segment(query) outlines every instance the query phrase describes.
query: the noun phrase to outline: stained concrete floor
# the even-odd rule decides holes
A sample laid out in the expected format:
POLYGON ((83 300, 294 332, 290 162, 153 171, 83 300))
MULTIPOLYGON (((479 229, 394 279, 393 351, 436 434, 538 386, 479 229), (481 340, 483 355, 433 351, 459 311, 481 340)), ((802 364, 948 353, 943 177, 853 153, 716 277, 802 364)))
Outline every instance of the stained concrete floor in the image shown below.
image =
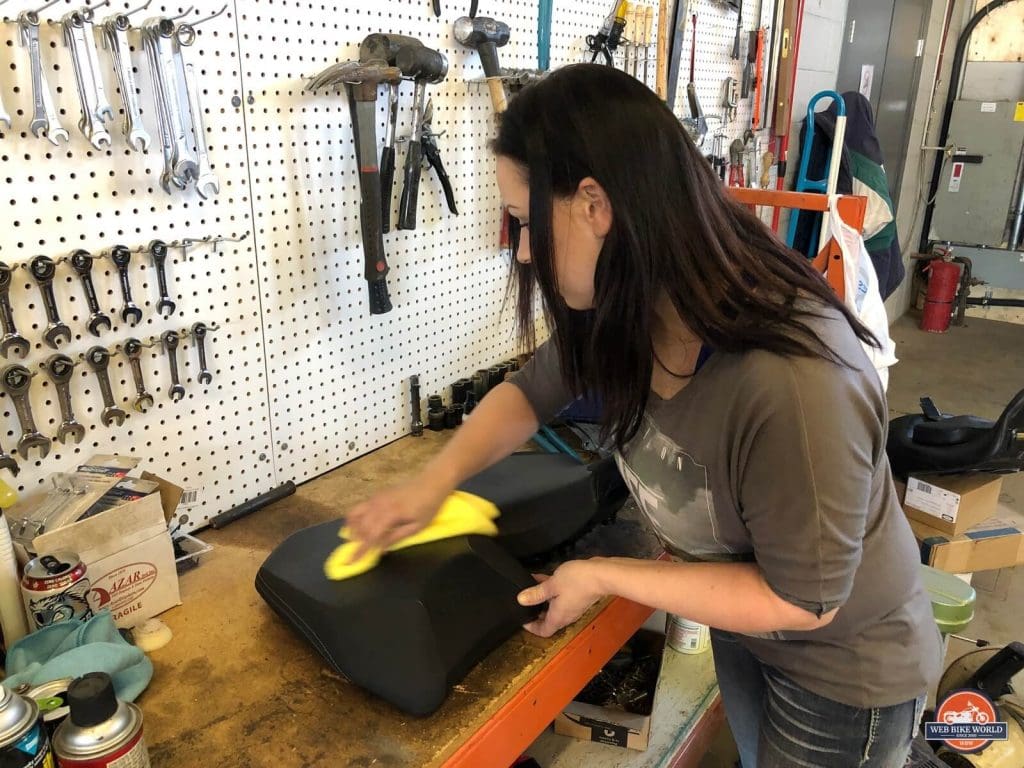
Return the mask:
MULTIPOLYGON (((918 330, 916 317, 908 315, 896 322, 891 330, 900 362, 891 369, 888 397, 891 417, 918 411, 918 398, 928 394, 945 413, 967 413, 989 418, 997 417, 1011 398, 1024 387, 1024 325, 969 318, 967 326, 951 328, 947 334, 930 334, 918 330)), ((964 633, 971 637, 982 638, 999 645, 1024 638, 1024 571, 1022 567, 974 573, 972 581, 977 593, 975 618, 964 633)), ((723 730, 699 768, 733 768, 736 760, 735 748, 727 729, 723 730)), ((1004 478, 1000 504, 1024 513, 1024 473, 1004 478)), ((947 662, 972 649, 970 645, 951 639, 947 662)), ((1018 688, 1024 682, 1018 677, 1018 688)))

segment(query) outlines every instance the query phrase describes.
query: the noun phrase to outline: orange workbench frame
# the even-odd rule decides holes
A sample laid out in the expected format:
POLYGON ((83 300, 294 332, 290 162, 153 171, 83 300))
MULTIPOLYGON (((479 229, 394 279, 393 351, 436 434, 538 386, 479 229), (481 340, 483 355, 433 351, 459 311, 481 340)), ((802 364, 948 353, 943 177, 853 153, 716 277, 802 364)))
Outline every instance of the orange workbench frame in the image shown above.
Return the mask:
MULTIPOLYGON (((488 722, 468 739, 445 763, 445 768, 478 768, 485 765, 500 768, 511 766, 555 717, 642 625, 652 613, 653 609, 616 597, 575 637, 528 681, 488 722)), ((731 188, 731 192, 742 204, 823 212, 828 210, 828 198, 822 194, 731 188)), ((671 763, 673 767, 691 765, 705 752, 724 717, 720 698, 716 698, 706 715, 671 763)), ((841 298, 845 294, 842 254, 834 240, 830 242, 813 262, 841 298)), ((841 196, 838 200, 838 209, 845 222, 858 230, 862 229, 867 200, 857 196, 841 196)))

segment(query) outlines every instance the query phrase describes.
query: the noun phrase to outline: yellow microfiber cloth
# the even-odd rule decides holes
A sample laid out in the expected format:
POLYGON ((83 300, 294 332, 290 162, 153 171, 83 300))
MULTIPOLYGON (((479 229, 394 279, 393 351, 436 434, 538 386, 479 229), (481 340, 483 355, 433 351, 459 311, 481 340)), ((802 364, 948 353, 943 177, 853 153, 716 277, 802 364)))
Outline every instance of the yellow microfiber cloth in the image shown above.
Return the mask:
MULTIPOLYGON (((400 549, 462 535, 497 535, 497 528, 493 521, 501 513, 493 503, 481 497, 461 491, 454 491, 445 501, 430 524, 422 530, 391 545, 387 551, 400 549)), ((349 540, 349 531, 346 525, 340 530, 339 536, 347 541, 334 550, 324 564, 325 575, 332 580, 342 580, 365 573, 377 565, 382 555, 381 550, 371 549, 356 562, 348 563, 360 543, 349 540)))

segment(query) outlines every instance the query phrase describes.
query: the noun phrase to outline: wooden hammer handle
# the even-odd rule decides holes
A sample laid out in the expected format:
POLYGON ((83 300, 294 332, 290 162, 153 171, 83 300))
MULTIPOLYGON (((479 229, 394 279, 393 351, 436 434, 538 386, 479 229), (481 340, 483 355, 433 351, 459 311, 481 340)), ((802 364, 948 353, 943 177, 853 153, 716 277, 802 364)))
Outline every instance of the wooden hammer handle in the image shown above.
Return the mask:
POLYGON ((503 80, 499 77, 487 78, 487 81, 493 107, 496 114, 503 113, 507 107, 507 100, 503 80))
POLYGON ((668 36, 671 23, 668 11, 668 0, 660 0, 658 14, 657 47, 657 69, 656 92, 659 98, 667 100, 668 82, 668 36))

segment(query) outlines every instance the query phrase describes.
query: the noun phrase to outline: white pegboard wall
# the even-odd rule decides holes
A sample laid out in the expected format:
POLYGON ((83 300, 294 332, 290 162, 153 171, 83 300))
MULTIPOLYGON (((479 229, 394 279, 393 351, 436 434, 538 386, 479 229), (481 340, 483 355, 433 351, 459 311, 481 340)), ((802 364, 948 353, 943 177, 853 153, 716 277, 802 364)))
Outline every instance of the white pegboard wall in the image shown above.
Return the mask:
MULTIPOLYGON (((229 100, 240 89, 234 19, 227 15, 202 25, 195 45, 184 54, 195 65, 201 89, 212 162, 220 181, 220 194, 204 202, 192 191, 167 196, 158 183, 163 164, 152 100, 150 74, 137 29, 129 33, 145 125, 155 142, 144 155, 130 150, 120 131, 121 104, 108 54, 100 47, 106 90, 118 115, 110 124, 112 147, 96 151, 77 128, 80 111, 69 52, 62 44, 60 27, 42 24, 40 34, 47 77, 70 141, 57 147, 27 132, 33 106, 28 55, 19 43, 17 25, 8 19, 41 4, 14 0, 1 9, 9 16, 0 28, 3 43, 0 88, 15 125, 0 138, 6 193, 0 212, 0 260, 14 266, 42 254, 58 260, 81 247, 97 255, 118 243, 135 249, 156 240, 249 235, 244 242, 196 245, 186 253, 171 248, 167 265, 169 288, 178 308, 171 319, 156 315, 157 279, 147 255, 134 253, 130 270, 134 301, 145 311, 142 323, 133 329, 120 320, 121 294, 116 268, 108 259, 96 259, 92 275, 102 309, 115 325, 97 339, 85 329, 89 314, 80 280, 67 263, 58 265, 54 286, 61 315, 75 336, 63 352, 75 358, 97 343, 112 351, 129 336, 147 340, 169 329, 183 330, 198 320, 221 328, 206 339, 214 382, 206 388, 194 381, 199 365, 190 341, 185 339, 177 354, 187 398, 178 404, 168 400, 169 366, 159 346, 144 351, 144 378, 157 406, 144 415, 131 410, 136 391, 124 356, 111 359, 110 376, 115 399, 130 415, 123 427, 101 425, 102 402, 94 373, 81 364, 71 386, 76 415, 88 432, 80 446, 54 443, 46 460, 17 458, 22 468, 16 486, 26 492, 38 487, 51 472, 70 470, 95 453, 133 454, 144 458, 143 467, 200 494, 179 520, 187 530, 200 526, 211 515, 267 490, 276 480, 272 462, 243 122, 229 100)), ((46 321, 39 290, 27 271, 16 269, 11 294, 17 328, 34 346, 23 362, 33 371, 54 352, 41 341, 46 321)), ((44 435, 54 439, 60 419, 54 388, 42 371, 33 379, 31 398, 36 424, 44 435)), ((10 453, 22 433, 9 398, 0 393, 4 421, 2 445, 10 453)), ((174 3, 157 3, 131 19, 138 25, 151 15, 177 15, 188 7, 174 3)), ((43 19, 54 20, 83 3, 63 1, 41 13, 43 19)), ((97 11, 97 20, 142 3, 118 1, 97 11)))

